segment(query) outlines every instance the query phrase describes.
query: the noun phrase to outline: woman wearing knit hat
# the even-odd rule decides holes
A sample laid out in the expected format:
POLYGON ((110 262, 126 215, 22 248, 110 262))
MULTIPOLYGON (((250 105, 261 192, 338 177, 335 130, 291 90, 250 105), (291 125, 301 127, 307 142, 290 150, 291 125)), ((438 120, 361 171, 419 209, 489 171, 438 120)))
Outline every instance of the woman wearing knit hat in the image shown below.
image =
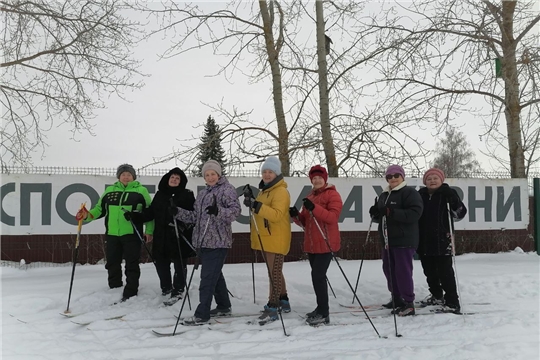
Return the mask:
MULTIPOLYGON (((82 219, 88 222, 105 216, 106 232, 106 268, 108 272, 108 284, 111 289, 123 286, 121 262, 125 259, 125 266, 126 284, 123 291, 122 302, 138 293, 140 270, 139 263, 142 243, 129 220, 124 217, 124 211, 141 211, 150 205, 151 199, 147 189, 136 180, 136 173, 132 165, 123 164, 118 167, 116 174, 118 179, 113 185, 108 186, 96 205, 89 212, 84 208, 77 213, 76 220, 82 219)), ((145 222, 147 241, 151 241, 154 227, 154 221, 145 222)), ((141 222, 136 225, 139 234, 143 234, 143 226, 141 222)))
POLYGON ((429 287, 430 295, 420 303, 425 306, 434 305, 444 305, 451 311, 460 313, 460 305, 452 262, 451 229, 452 224, 449 223, 448 204, 450 208, 450 214, 454 221, 459 221, 465 217, 467 210, 456 190, 450 188, 448 184, 444 183, 445 175, 441 169, 431 168, 424 173, 423 182, 426 187, 422 188, 418 191, 423 201, 424 207, 419 223, 420 229, 420 240, 417 252, 419 254, 424 273, 429 287))
POLYGON ((155 261, 155 265, 160 281, 160 285, 163 296, 171 295, 163 303, 168 306, 172 305, 182 298, 186 282, 187 263, 189 257, 195 256, 190 244, 192 237, 192 227, 179 221, 175 222, 167 210, 172 203, 179 207, 189 210, 194 210, 195 197, 192 191, 186 188, 188 180, 184 172, 180 168, 176 167, 165 174, 161 179, 158 185, 158 189, 149 207, 140 212, 130 212, 123 214, 126 219, 131 220, 135 223, 139 223, 154 220, 155 224, 152 249, 152 256, 155 261), (174 266, 174 273, 171 277, 171 262, 174 266))
POLYGON ((264 250, 263 257, 269 269, 270 287, 269 299, 259 320, 261 324, 278 319, 278 310, 279 306, 285 312, 291 311, 286 285, 282 270, 285 256, 290 251, 291 235, 291 228, 289 215, 290 195, 287 189, 287 185, 281 173, 281 163, 277 157, 268 157, 261 167, 262 179, 259 185, 260 190, 256 199, 246 197, 243 204, 250 208, 254 215, 251 221, 251 247, 255 250, 264 250), (257 227, 252 223, 256 221, 257 227))
POLYGON ((290 214, 294 222, 304 228, 304 250, 308 255, 311 268, 311 277, 316 299, 317 306, 314 311, 308 313, 306 322, 310 325, 318 325, 324 323, 329 323, 329 305, 326 273, 332 259, 332 253, 340 250, 340 235, 338 223, 342 208, 342 200, 334 185, 327 184, 328 174, 326 169, 319 165, 314 165, 309 172, 309 177, 313 188, 307 197, 303 199, 304 205, 300 213, 295 207, 290 207, 290 214), (329 248, 317 225, 315 219, 323 231, 331 247, 329 248))
POLYGON ((405 171, 400 165, 392 165, 387 168, 385 177, 388 185, 374 205, 370 208, 369 212, 374 222, 379 223, 378 229, 381 241, 385 247, 382 252, 383 268, 389 290, 392 296, 391 301, 383 306, 387 308, 392 308, 393 312, 401 316, 415 315, 414 301, 415 299, 413 277, 413 257, 419 241, 419 234, 418 221, 422 213, 423 205, 422 200, 417 191, 407 185, 405 181, 405 171))
POLYGON ((221 164, 214 160, 209 160, 202 166, 202 172, 207 186, 197 193, 193 211, 173 206, 169 208, 169 213, 179 220, 194 225, 192 241, 194 246, 197 250, 202 266, 200 275, 199 296, 199 304, 193 316, 183 320, 184 325, 200 325, 208 322, 210 317, 223 315, 231 313, 231 304, 226 283, 222 270, 228 251, 232 246, 232 224, 241 213, 241 209, 235 188, 222 174, 221 164), (213 297, 217 305, 215 309, 211 310, 213 297))

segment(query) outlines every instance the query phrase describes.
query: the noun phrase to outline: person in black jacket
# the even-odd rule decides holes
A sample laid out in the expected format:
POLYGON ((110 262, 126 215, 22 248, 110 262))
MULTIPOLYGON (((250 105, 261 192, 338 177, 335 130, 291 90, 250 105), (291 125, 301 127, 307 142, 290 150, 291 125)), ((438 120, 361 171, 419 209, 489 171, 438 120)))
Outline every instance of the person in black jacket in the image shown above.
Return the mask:
POLYGON ((383 271, 387 280, 388 288, 392 295, 392 300, 383 306, 387 308, 395 308, 395 312, 400 316, 415 315, 414 301, 415 297, 413 277, 413 257, 419 241, 419 234, 418 221, 422 213, 423 207, 422 200, 416 189, 406 186, 404 169, 398 165, 390 165, 386 171, 386 180, 389 186, 385 189, 376 202, 369 211, 373 221, 379 223, 378 230, 381 238, 384 242, 384 248, 382 252, 383 271))
POLYGON ((139 213, 135 212, 126 213, 125 217, 137 223, 155 220, 155 226, 153 238, 152 255, 155 261, 163 297, 170 294, 170 299, 164 302, 167 305, 172 305, 181 298, 186 284, 187 262, 189 257, 196 256, 191 244, 192 232, 192 227, 178 220, 173 220, 173 216, 169 214, 168 209, 172 205, 188 210, 193 210, 195 199, 193 192, 186 188, 187 178, 182 170, 176 167, 163 176, 159 183, 157 192, 148 208, 139 213), (174 274, 171 279, 171 261, 174 265, 174 274), (175 223, 178 230, 178 238, 176 234, 175 223))
POLYGON ((463 219, 468 211, 455 190, 450 188, 448 184, 444 183, 445 175, 443 171, 435 167, 426 171, 423 177, 424 188, 418 191, 422 198, 424 206, 423 212, 419 222, 420 232, 420 240, 417 252, 419 254, 424 273, 429 287, 430 295, 421 302, 424 306, 433 305, 444 305, 455 312, 460 312, 460 305, 458 296, 454 271, 452 265, 452 257, 454 253, 452 247, 448 209, 450 205, 450 215, 456 221, 463 219))

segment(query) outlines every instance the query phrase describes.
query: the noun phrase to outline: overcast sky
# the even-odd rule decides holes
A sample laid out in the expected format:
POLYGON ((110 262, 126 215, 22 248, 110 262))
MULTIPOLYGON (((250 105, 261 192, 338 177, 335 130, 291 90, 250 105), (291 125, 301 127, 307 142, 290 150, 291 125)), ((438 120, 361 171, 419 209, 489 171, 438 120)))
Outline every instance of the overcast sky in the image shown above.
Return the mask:
MULTIPOLYGON (((266 122, 274 118, 271 94, 271 85, 269 77, 263 82, 248 85, 248 79, 240 73, 236 76, 233 83, 228 82, 223 76, 209 77, 218 71, 225 59, 212 55, 209 50, 197 50, 171 59, 158 61, 157 54, 166 48, 167 42, 156 36, 151 42, 142 43, 136 50, 135 56, 144 60, 141 71, 152 75, 145 79, 145 86, 140 90, 126 94, 129 102, 116 98, 105 100, 107 108, 97 112, 97 117, 92 121, 95 125, 93 129, 95 136, 85 133, 77 134, 74 140, 67 126, 60 126, 47 133, 47 142, 50 146, 46 148, 44 154, 36 153, 34 157, 35 166, 115 167, 119 164, 127 162, 138 168, 152 163, 155 158, 166 155, 179 146, 178 140, 188 138, 192 135, 199 136, 202 132, 202 128, 195 129, 196 124, 204 123, 211 111, 204 103, 214 105, 222 102, 229 108, 235 106, 244 111, 253 111, 251 118, 266 122)), ((478 138, 482 132, 481 125, 473 119, 461 118, 454 123, 465 133, 484 170, 492 169, 488 159, 477 150, 486 150, 484 145, 478 138)), ((436 141, 429 129, 421 133, 427 148, 434 149, 436 141)), ((178 165, 172 162, 161 164, 152 167, 163 169, 178 165)), ((219 116, 215 116, 217 123, 221 122, 219 116)), ((501 157, 507 157, 507 153, 501 153, 501 157)))

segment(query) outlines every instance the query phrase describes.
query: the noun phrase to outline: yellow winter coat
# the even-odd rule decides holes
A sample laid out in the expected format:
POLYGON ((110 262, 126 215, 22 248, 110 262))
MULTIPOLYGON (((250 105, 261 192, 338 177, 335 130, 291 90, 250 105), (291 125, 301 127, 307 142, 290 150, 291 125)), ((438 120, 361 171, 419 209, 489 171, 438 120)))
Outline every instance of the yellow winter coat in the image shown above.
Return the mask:
MULTIPOLYGON (((264 250, 264 251, 279 254, 287 255, 290 249, 291 239, 291 226, 289 213, 290 199, 290 195, 287 189, 287 185, 282 176, 280 176, 274 181, 266 186, 261 182, 260 186, 261 190, 255 200, 262 204, 258 209, 258 213, 253 213, 257 224, 264 250)), ((258 236, 252 218, 251 223, 251 247, 255 250, 261 250, 258 236)))

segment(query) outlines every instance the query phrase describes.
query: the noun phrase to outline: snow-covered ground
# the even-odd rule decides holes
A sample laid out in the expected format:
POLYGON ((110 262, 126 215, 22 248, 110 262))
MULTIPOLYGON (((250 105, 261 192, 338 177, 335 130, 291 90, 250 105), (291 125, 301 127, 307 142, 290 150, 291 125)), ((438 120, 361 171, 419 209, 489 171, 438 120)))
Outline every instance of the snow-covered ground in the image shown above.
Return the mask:
MULTIPOLYGON (((1 305, 2 309, 2 360, 53 359, 236 359, 513 359, 539 359, 539 257, 533 253, 524 253, 518 250, 513 252, 497 254, 466 254, 456 259, 464 312, 477 312, 469 316, 443 314, 398 318, 397 325, 401 337, 396 337, 393 318, 380 315, 389 311, 371 313, 373 323, 380 334, 389 338, 379 338, 365 316, 354 316, 340 304, 351 304, 352 294, 336 263, 332 263, 328 276, 338 298, 331 297, 331 326, 312 327, 305 325, 301 315, 315 308, 315 299, 311 285, 309 264, 305 262, 285 263, 284 270, 293 312, 283 315, 288 337, 284 336, 280 321, 263 326, 246 324, 247 318, 229 318, 218 324, 195 327, 179 326, 180 335, 173 337, 156 337, 151 330, 172 332, 181 302, 171 307, 163 307, 156 273, 152 264, 143 264, 139 296, 119 305, 108 306, 120 298, 122 289, 108 290, 104 265, 77 266, 70 310, 74 314, 85 313, 70 319, 60 315, 66 308, 71 266, 21 269, 10 267, 2 267, 1 305), (116 315, 125 315, 122 319, 94 321, 87 326, 73 323, 108 318, 116 315), (489 305, 470 305, 486 301, 489 305)), ((224 273, 233 298, 233 312, 245 314, 258 312, 266 302, 268 283, 264 264, 256 264, 256 305, 253 301, 251 264, 225 265, 224 273)), ((380 304, 389 300, 380 260, 364 262, 358 294, 364 305, 380 304)), ((417 300, 428 294, 420 264, 417 260, 414 274, 417 300)), ((360 262, 340 260, 340 264, 354 286, 360 262)), ((191 315, 197 302, 199 277, 196 271, 191 294, 192 311, 187 304, 182 316, 191 315)))

